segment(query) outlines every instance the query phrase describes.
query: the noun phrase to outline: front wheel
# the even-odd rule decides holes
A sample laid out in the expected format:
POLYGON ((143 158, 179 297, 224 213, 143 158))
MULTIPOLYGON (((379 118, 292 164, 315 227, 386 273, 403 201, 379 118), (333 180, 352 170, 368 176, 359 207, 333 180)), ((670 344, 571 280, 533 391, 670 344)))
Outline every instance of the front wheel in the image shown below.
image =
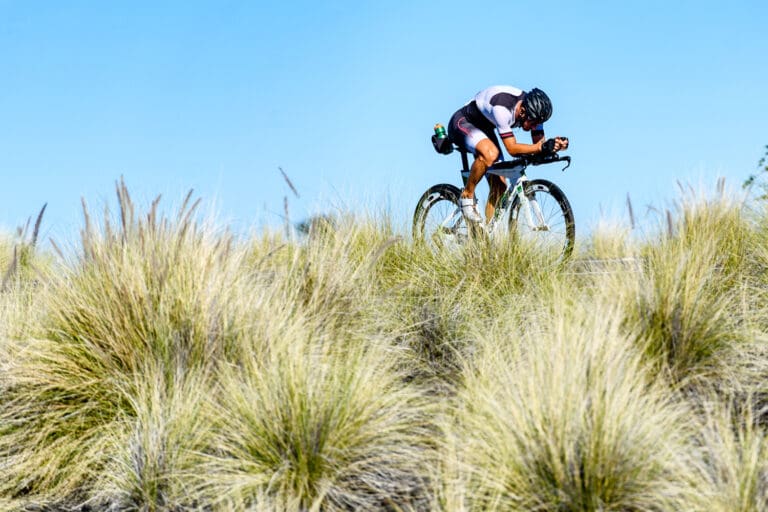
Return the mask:
POLYGON ((413 220, 413 237, 415 241, 425 243, 435 250, 455 248, 465 243, 468 237, 467 225, 463 218, 459 204, 459 200, 461 192, 457 187, 449 184, 441 184, 430 187, 422 196, 415 209, 413 220))
POLYGON ((575 242, 575 224, 572 209, 565 195, 559 187, 553 183, 542 179, 537 179, 525 182, 525 199, 521 200, 520 196, 515 196, 511 208, 509 219, 509 227, 510 235, 519 243, 529 245, 541 254, 548 261, 559 262, 568 258, 572 253, 575 242))

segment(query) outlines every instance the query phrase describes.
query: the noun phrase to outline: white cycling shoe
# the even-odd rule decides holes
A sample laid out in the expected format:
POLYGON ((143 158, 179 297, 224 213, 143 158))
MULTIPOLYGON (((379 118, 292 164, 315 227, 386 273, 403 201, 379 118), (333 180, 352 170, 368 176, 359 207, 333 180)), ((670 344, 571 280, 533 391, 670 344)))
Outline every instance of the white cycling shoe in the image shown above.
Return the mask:
POLYGON ((461 197, 459 202, 463 216, 468 222, 472 222, 478 224, 482 224, 483 220, 478 211, 477 208, 476 202, 474 198, 465 198, 461 197))

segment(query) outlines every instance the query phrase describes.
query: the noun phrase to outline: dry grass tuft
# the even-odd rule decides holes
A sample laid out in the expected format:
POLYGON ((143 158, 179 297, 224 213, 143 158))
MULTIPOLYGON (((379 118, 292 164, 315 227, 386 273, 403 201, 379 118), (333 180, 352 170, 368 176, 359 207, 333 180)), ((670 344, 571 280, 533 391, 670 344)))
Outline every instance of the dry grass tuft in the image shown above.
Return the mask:
POLYGON ((14 268, 0 293, 0 509, 19 510, 506 510, 572 511, 761 510, 766 508, 768 397, 768 211, 719 189, 712 196, 683 188, 680 202, 661 214, 659 230, 642 234, 607 221, 580 243, 581 262, 547 266, 535 250, 512 243, 480 243, 437 253, 403 239, 386 218, 364 219, 341 215, 308 227, 304 238, 262 232, 242 241, 202 218, 190 194, 176 211, 166 215, 157 200, 142 210, 121 182, 117 184, 118 211, 94 217, 87 208, 79 245, 52 255, 30 251, 23 262, 16 241, 0 242, 0 266, 14 268))

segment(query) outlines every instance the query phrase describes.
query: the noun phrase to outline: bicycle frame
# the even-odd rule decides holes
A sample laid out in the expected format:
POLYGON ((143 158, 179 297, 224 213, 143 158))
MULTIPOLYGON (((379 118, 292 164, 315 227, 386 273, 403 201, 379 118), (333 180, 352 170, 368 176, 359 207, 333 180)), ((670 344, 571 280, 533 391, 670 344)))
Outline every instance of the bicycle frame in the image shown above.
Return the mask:
MULTIPOLYGON (((569 167, 571 161, 569 156, 551 155, 553 156, 533 158, 524 156, 510 161, 501 161, 488 168, 486 172, 506 178, 507 187, 498 201, 493 218, 483 227, 488 234, 493 234, 499 222, 507 213, 510 206, 513 202, 514 197, 517 196, 521 206, 521 211, 525 216, 525 220, 532 231, 549 231, 544 215, 535 197, 528 197, 525 193, 525 183, 529 180, 525 173, 525 169, 531 164, 536 165, 561 161, 566 161, 563 171, 569 167)), ((461 173, 465 186, 469 173, 469 168, 467 155, 466 151, 461 151, 463 168, 461 173)), ((440 225, 443 227, 457 216, 455 212, 440 225)), ((460 210, 457 215, 461 215, 460 210)))

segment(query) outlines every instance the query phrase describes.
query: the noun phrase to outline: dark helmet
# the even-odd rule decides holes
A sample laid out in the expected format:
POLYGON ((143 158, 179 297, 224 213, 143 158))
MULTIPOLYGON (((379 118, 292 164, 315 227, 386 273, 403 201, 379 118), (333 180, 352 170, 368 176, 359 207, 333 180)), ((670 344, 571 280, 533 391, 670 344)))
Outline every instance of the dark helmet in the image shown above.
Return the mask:
POLYGON ((542 123, 548 120, 552 114, 552 105, 548 96, 541 90, 537 88, 532 88, 525 96, 523 100, 523 106, 525 109, 526 118, 532 120, 542 123))

